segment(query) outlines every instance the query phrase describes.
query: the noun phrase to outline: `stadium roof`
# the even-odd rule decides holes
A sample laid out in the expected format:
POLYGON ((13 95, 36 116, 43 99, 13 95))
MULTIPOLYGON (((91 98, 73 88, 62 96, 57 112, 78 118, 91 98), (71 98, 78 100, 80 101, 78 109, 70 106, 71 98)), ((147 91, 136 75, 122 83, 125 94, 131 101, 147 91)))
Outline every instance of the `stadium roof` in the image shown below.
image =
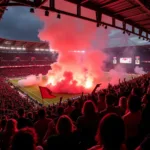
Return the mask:
POLYGON ((105 27, 110 26, 124 31, 125 32, 129 34, 132 33, 139 36, 139 37, 143 37, 143 39, 150 41, 150 0, 64 0, 64 1, 72 3, 76 5, 77 6, 76 13, 73 13, 68 10, 64 10, 60 8, 59 9, 55 7, 56 0, 10 0, 12 1, 6 0, 2 1, 6 3, 2 3, 1 2, 0 7, 5 6, 25 6, 33 8, 29 11, 34 12, 34 8, 45 10, 45 13, 48 14, 47 11, 51 11, 56 12, 60 14, 63 14, 93 22, 97 24, 97 26, 100 26, 101 24, 107 26, 105 27), (96 17, 93 19, 88 16, 86 17, 81 14, 83 6, 84 7, 94 11, 96 17), (103 14, 108 16, 111 17, 111 23, 107 23, 106 20, 102 20, 102 16, 103 14), (121 21, 121 26, 118 26, 117 23, 118 20, 121 21), (128 25, 130 25, 131 29, 128 28, 128 25), (8 1, 8 3, 5 2, 8 1))
MULTIPOLYGON (((79 18, 89 21, 97 23, 97 27, 101 24, 108 26, 110 26, 124 31, 128 33, 128 34, 132 33, 141 37, 145 38, 150 41, 150 0, 63 0, 69 2, 73 3, 78 6, 77 7, 76 13, 72 13, 66 10, 58 9, 55 6, 55 4, 56 0, 11 0, 11 2, 1 4, 1 6, 27 6, 29 7, 42 9, 46 11, 51 11, 79 18), (95 18, 93 19, 89 17, 82 16, 81 11, 82 13, 82 7, 83 7, 87 8, 96 12, 95 18), (111 23, 107 23, 106 20, 102 21, 102 15, 104 14, 111 17, 112 19, 111 23), (116 20, 118 20, 122 22, 122 26, 121 27, 116 25, 116 20), (132 27, 130 31, 127 27, 126 27, 128 24, 132 27), (137 30, 134 29, 138 28, 138 33, 137 30), (46 3, 48 5, 43 5, 46 3)), ((6 1, 8 0, 3 0, 6 1)))
MULTIPOLYGON (((150 0, 147 0, 147 3, 142 2, 144 0, 138 1, 140 0, 81 0, 80 4, 84 7, 88 8, 92 10, 99 11, 104 14, 114 18, 125 22, 136 27, 140 28, 149 33, 150 33, 150 0)), ((66 0, 68 1, 76 4, 77 6, 78 2, 79 1, 75 0, 66 0)), ((146 2, 146 0, 144 1, 146 2)))
POLYGON ((27 49, 25 50, 34 50, 38 48, 39 49, 49 49, 49 46, 47 42, 37 42, 25 41, 21 41, 11 40, 0 38, 0 46, 5 47, 23 47, 27 49))

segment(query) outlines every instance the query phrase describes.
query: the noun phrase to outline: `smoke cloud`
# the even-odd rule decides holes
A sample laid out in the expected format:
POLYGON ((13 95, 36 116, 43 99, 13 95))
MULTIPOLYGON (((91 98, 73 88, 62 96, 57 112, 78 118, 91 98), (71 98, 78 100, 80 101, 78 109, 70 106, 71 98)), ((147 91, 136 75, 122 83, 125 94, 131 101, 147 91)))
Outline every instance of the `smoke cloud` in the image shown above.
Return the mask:
POLYGON ((141 75, 146 74, 146 73, 143 68, 143 67, 136 66, 134 69, 134 72, 137 74, 141 75))
POLYGON ((25 78, 18 81, 18 85, 21 87, 38 86, 38 85, 45 86, 46 86, 48 79, 47 77, 42 75, 42 74, 37 75, 39 76, 31 75, 30 75, 25 78))
MULTIPOLYGON (((52 70, 50 70, 45 77, 44 83, 42 74, 38 79, 36 76, 30 76, 23 80, 19 80, 19 85, 23 86, 40 85, 44 85, 50 88, 53 92, 60 93, 74 93, 89 92, 96 84, 101 82, 103 87, 107 85, 109 79, 112 84, 118 83, 119 78, 124 77, 124 70, 122 70, 120 66, 109 72, 111 77, 109 78, 102 70, 104 62, 107 58, 106 54, 102 51, 108 43, 109 38, 108 36, 111 30, 110 28, 106 29, 103 27, 96 28, 96 24, 67 16, 61 14, 61 19, 58 19, 56 13, 50 13, 50 17, 43 16, 43 12, 37 12, 37 14, 44 23, 44 27, 39 33, 39 38, 43 41, 48 41, 51 49, 56 50, 59 54, 57 62, 51 65, 52 70)), ((68 3, 61 0, 58 0, 56 6, 66 9, 70 9, 69 11, 74 10, 74 5, 68 6, 68 3)), ((93 17, 93 16, 87 9, 83 13, 93 17)), ((102 18, 109 22, 109 18, 107 17, 102 18)))

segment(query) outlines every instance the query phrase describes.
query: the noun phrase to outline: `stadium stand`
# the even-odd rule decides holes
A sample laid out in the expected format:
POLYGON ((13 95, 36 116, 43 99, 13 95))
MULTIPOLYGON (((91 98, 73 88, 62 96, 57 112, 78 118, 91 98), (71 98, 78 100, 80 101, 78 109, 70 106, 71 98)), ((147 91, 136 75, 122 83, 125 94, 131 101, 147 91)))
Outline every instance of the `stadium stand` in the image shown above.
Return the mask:
MULTIPOLYGON (((109 87, 96 92, 96 89, 101 85, 97 85, 91 94, 87 95, 82 95, 74 101, 69 100, 68 102, 64 103, 61 102, 62 98, 60 100, 59 104, 45 107, 28 99, 27 97, 21 97, 16 88, 10 88, 11 84, 3 78, 0 78, 0 107, 1 105, 0 114, 0 148, 5 150, 10 148, 15 150, 17 149, 12 147, 22 147, 25 139, 32 143, 30 146, 35 146, 32 150, 37 148, 57 150, 60 149, 80 149, 101 150, 100 146, 102 146, 109 150, 112 149, 118 150, 131 149, 145 149, 144 147, 148 146, 150 129, 150 121, 149 117, 150 111, 149 107, 150 99, 150 86, 149 88, 150 75, 147 74, 126 82, 126 81, 114 86, 109 85, 109 87), (12 142, 8 143, 8 140, 12 138, 12 142), (26 139, 26 136, 31 138, 26 139)), ((26 147, 30 148, 29 145, 26 147)))
POLYGON ((8 77, 23 76, 24 76, 32 74, 38 75, 40 73, 45 74, 51 69, 50 66, 54 61, 55 63, 58 54, 56 52, 52 51, 49 50, 49 47, 47 43, 39 42, 40 43, 36 42, 18 41, 8 40, 4 39, 0 39, 0 42, 2 46, 0 46, 0 76, 8 77), (19 72, 18 70, 19 68, 19 72))
MULTIPOLYGON (((55 150, 64 149, 68 150, 72 149, 75 150, 79 149, 84 150, 102 150, 102 148, 110 150, 122 150, 127 149, 132 150, 137 147, 137 150, 145 149, 145 147, 148 147, 150 128, 149 112, 150 90, 149 86, 150 74, 144 75, 126 82, 126 81, 114 86, 110 85, 105 89, 96 92, 96 90, 99 86, 98 84, 91 94, 81 96, 73 101, 63 102, 61 97, 59 103, 51 106, 46 107, 35 100, 29 97, 25 93, 21 94, 17 87, 13 86, 6 77, 23 77, 31 74, 38 75, 39 73, 46 74, 50 68, 50 64, 56 61, 58 53, 48 51, 49 48, 44 47, 37 48, 38 43, 32 43, 32 48, 28 49, 19 43, 19 47, 12 45, 8 48, 7 44, 13 42, 8 42, 9 40, 3 40, 4 43, 8 43, 0 47, 0 84, 0 150, 6 150, 11 149, 15 150, 26 149, 37 150, 35 149, 55 150), (24 140, 26 141, 24 146, 24 140), (30 145, 27 144, 28 141, 30 145)), ((138 47, 137 51, 141 58, 141 62, 148 59, 149 47, 145 46, 146 47, 138 47)), ((114 55, 120 57, 123 55, 119 51, 123 48, 116 48, 111 49, 114 55)), ((146 63, 143 66, 147 65, 148 68, 150 64, 146 63)), ((106 49, 106 53, 111 50, 110 49, 106 49)), ((25 43, 22 40, 21 43, 25 43)))
MULTIPOLYGON (((73 101, 69 100, 66 103, 62 103, 62 98, 60 98, 59 104, 45 107, 32 100, 27 97, 22 97, 16 88, 4 77, 0 77, 0 150, 58 150, 62 149, 67 150, 140 150, 150 150, 150 79, 150 74, 146 74, 128 81, 121 82, 117 85, 110 85, 105 89, 98 90, 99 84, 97 84, 92 93, 85 95, 82 93, 80 97, 73 101)), ((101 7, 103 12, 108 12, 113 15, 119 12, 118 18, 123 17, 130 21, 131 23, 140 21, 143 14, 145 15, 145 21, 149 19, 149 16, 140 5, 140 11, 136 20, 129 19, 136 16, 136 11, 128 13, 124 16, 119 14, 123 11, 126 11, 132 9, 139 9, 139 6, 135 5, 139 0, 134 1, 132 0, 122 0, 122 4, 117 0, 110 1, 108 0, 96 0, 92 1, 88 0, 81 0, 81 2, 88 8, 94 7, 96 9, 101 7), (118 5, 120 6, 118 10, 118 5)), ((7 77, 9 72, 11 75, 24 76, 24 72, 33 72, 38 74, 35 69, 39 69, 39 63, 32 64, 31 57, 34 62, 44 59, 33 54, 28 57, 29 51, 28 51, 26 56, 19 54, 15 55, 11 54, 6 58, 7 55, 3 55, 0 60, 3 62, 0 66, 4 70, 6 69, 6 73, 4 72, 3 76, 7 77), (14 58, 20 61, 24 61, 26 62, 13 64, 14 58), (19 68, 21 74, 15 74, 19 68)), ((36 43, 24 42, 18 46, 18 51, 31 50, 39 49, 43 51, 42 47, 43 43, 36 43), (23 47, 23 43, 28 45, 23 47)), ((0 49, 10 50, 14 50, 14 44, 21 42, 16 42, 1 40, 5 43, 0 49)), ((42 3, 47 1, 45 0, 38 0, 38 3, 36 7, 40 7, 42 3)), ((141 23, 136 23, 137 25, 141 25, 146 31, 150 31, 150 28, 147 30, 145 25, 141 23)), ((24 0, 22 2, 34 3, 36 1, 24 0)), ((67 0, 78 4, 79 1, 71 0, 67 0)), ((46 64, 41 64, 46 68, 46 64)), ((40 73, 44 68, 40 68, 40 73)), ((52 10, 56 10, 52 6, 52 10)), ((50 5, 53 6, 54 2, 50 5)), ((45 57, 43 53, 41 55, 45 57)))

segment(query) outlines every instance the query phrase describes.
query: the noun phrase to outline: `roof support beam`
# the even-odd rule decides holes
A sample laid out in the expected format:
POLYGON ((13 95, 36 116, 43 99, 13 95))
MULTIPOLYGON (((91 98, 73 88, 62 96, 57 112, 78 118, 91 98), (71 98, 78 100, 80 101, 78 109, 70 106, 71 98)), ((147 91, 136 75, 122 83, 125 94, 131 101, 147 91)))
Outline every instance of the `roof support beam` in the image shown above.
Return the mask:
POLYGON ((150 25, 150 23, 147 23, 143 24, 140 25, 144 26, 142 25, 146 26, 144 25, 150 25))
POLYGON ((96 12, 96 17, 97 23, 97 27, 100 26, 102 17, 102 13, 101 13, 97 11, 96 12))
POLYGON ((114 14, 115 15, 119 15, 117 14, 123 13, 129 11, 133 9, 140 8, 140 6, 135 6, 121 10, 114 14))
POLYGON ((106 3, 100 6, 100 8, 104 8, 113 4, 116 5, 114 4, 118 3, 118 0, 113 0, 111 1, 106 3))
POLYGON ((43 0, 43 2, 41 2, 41 4, 37 7, 39 8, 47 2, 49 0, 43 0))
MULTIPOLYGON (((147 15, 147 13, 135 15, 134 16, 130 16, 124 19, 125 18, 121 16, 117 16, 115 17, 112 12, 112 11, 106 9, 101 9, 101 7, 111 6, 115 6, 116 4, 120 5, 120 2, 124 2, 124 0, 120 0, 118 3, 118 0, 113 0, 110 2, 109 0, 109 4, 106 5, 106 1, 105 4, 103 6, 98 5, 95 3, 90 3, 88 4, 93 4, 92 6, 86 5, 83 6, 87 8, 88 8, 95 12, 98 11, 98 13, 104 14, 110 16, 108 17, 114 18, 122 22, 125 22, 125 24, 133 25, 136 28, 140 29, 144 32, 148 32, 147 28, 141 27, 140 24, 136 24, 136 22, 129 20, 128 19, 140 16, 147 15), (93 9, 92 7, 93 5, 93 9)), ((88 21, 95 23, 101 23, 107 26, 108 26, 123 30, 126 30, 125 25, 123 29, 123 27, 116 26, 115 23, 111 24, 113 23, 101 22, 97 22, 100 21, 99 16, 98 19, 94 18, 87 17, 80 15, 81 12, 79 11, 82 11, 82 7, 78 6, 77 5, 78 13, 75 14, 65 10, 65 11, 60 9, 56 9, 53 4, 53 7, 51 2, 51 5, 49 6, 41 6, 39 9, 50 11, 57 13, 59 13, 65 15, 74 17, 88 21)), ((22 0, 22 5, 25 5, 31 7, 37 7, 30 1, 26 1, 26 3, 25 4, 25 0, 22 0)), ((85 3, 88 2, 94 2, 91 0, 83 0, 79 2, 85 3)), ((21 0, 11 0, 19 3, 15 3, 17 4, 21 4, 20 1, 21 0)), ((139 36, 139 33, 134 33, 134 34, 139 36)), ((52 2, 55 2, 55 0, 49 0, 52 2)), ((147 37, 144 35, 142 35, 143 38, 147 37)), ((12 4, 10 3, 6 5, 8 6, 12 4)), ((133 33, 132 31, 128 31, 129 33, 133 33)), ((81 5, 81 3, 77 3, 80 5, 81 5)), ((138 17, 141 18, 143 17, 138 17)), ((115 22, 114 19, 113 21, 115 22)), ((74 3, 76 3, 75 1, 74 3)), ((144 20, 146 20, 145 18, 144 20)))
POLYGON ((55 9, 55 0, 49 0, 49 5, 51 9, 55 9))
POLYGON ((113 16, 112 21, 112 25, 115 26, 116 24, 116 20, 113 16))
POLYGON ((79 3, 82 5, 90 1, 91 0, 83 0, 79 3))
POLYGON ((132 33, 135 33, 135 28, 132 24, 132 33))
POLYGON ((80 16, 81 16, 81 5, 78 4, 77 7, 77 15, 80 16))
POLYGON ((143 13, 141 14, 142 13, 135 15, 125 18, 125 20, 131 19, 134 18, 145 15, 147 15, 147 13, 143 13))
POLYGON ((135 21, 135 23, 144 22, 142 21, 147 21, 147 19, 143 19, 141 20, 135 21))

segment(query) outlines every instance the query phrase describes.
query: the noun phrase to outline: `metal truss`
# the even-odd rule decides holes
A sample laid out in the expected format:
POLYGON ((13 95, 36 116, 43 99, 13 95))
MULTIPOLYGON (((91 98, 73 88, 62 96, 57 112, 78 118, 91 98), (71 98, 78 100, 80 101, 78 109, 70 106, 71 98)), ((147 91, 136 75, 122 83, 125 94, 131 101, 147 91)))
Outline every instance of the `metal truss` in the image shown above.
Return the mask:
MULTIPOLYGON (((148 40, 150 43, 150 32, 149 32, 144 29, 131 23, 128 23, 128 18, 129 19, 133 18, 138 16, 138 15, 134 15, 130 17, 128 17, 124 19, 118 19, 117 16, 119 14, 130 10, 133 9, 139 8, 141 6, 136 6, 128 8, 121 10, 114 14, 110 16, 112 18, 112 22, 111 23, 107 23, 103 21, 102 20, 102 14, 108 15, 103 11, 99 10, 95 11, 95 19, 94 19, 87 17, 81 15, 82 9, 82 7, 81 6, 91 0, 77 0, 80 1, 78 4, 75 4, 77 9, 76 10, 76 14, 71 13, 71 12, 58 9, 55 8, 55 1, 57 0, 12 0, 10 1, 5 1, 1 3, 0 4, 0 9, 1 7, 16 6, 25 6, 30 7, 36 9, 40 9, 46 11, 50 11, 74 17, 78 18, 95 23, 97 26, 98 28, 100 25, 104 25, 107 29, 107 26, 122 30, 124 33, 128 33, 128 35, 133 34, 143 38, 144 39, 148 40), (116 20, 118 20, 122 22, 122 27, 117 26, 116 24, 116 20), (126 28, 127 24, 131 25, 132 26, 132 30, 129 30, 126 28), (134 31, 136 27, 139 31, 138 33, 134 31), (49 4, 49 6, 44 6, 45 2, 49 4), (144 32, 146 32, 146 34, 141 34, 144 32)), ((101 6, 100 8, 104 8, 109 5, 112 5, 113 2, 115 6, 116 0, 111 0, 113 1, 101 6)), ((142 18, 142 16, 147 15, 147 13, 139 14, 139 16, 142 18)), ((148 23, 147 25, 147 29, 150 29, 150 25, 148 23)), ((141 19, 141 21, 143 20, 145 19, 141 19)), ((136 21, 139 22, 140 22, 140 21, 136 21)))

